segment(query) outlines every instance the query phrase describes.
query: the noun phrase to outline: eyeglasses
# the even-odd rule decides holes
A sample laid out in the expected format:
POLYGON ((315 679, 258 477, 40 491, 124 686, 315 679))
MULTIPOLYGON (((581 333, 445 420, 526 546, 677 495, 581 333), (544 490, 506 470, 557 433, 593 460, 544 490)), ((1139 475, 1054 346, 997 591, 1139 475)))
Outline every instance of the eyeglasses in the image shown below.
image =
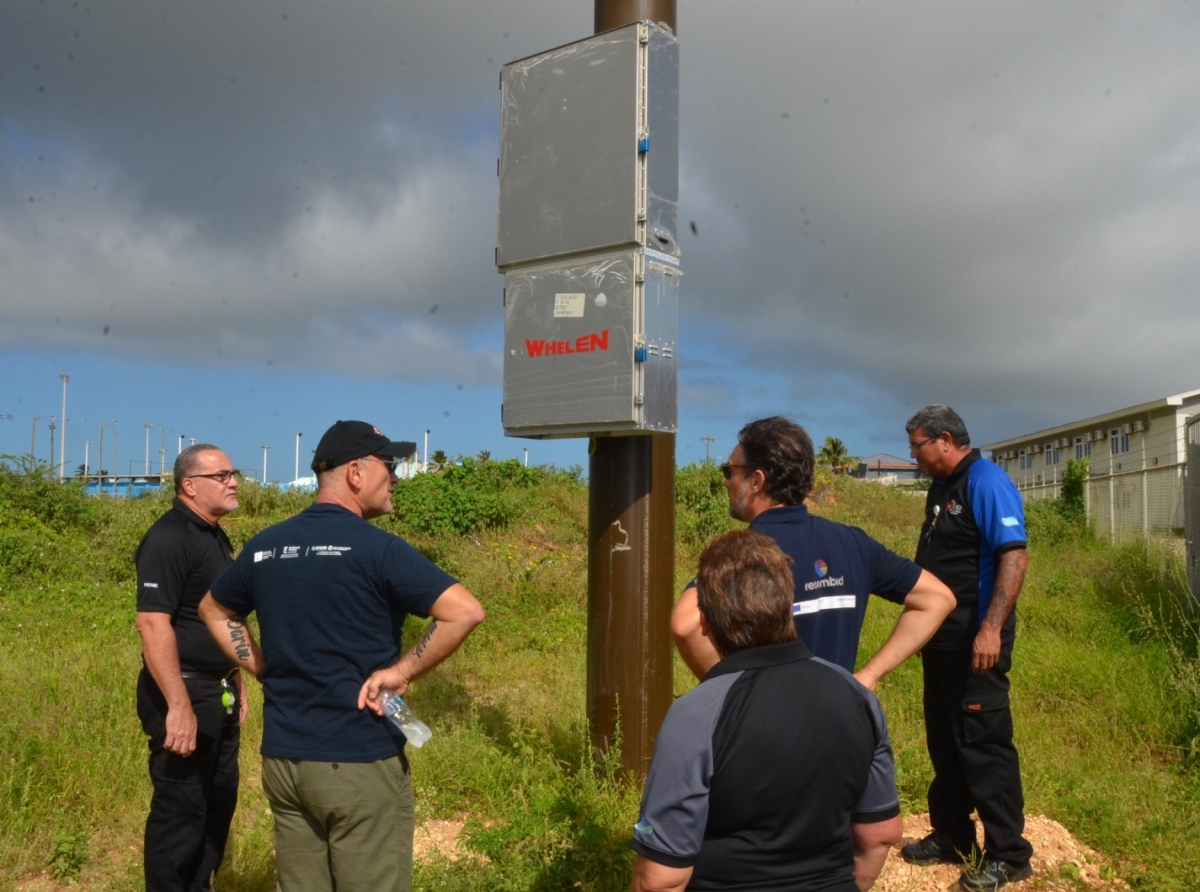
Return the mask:
POLYGON ((367 456, 359 459, 361 461, 372 461, 377 462, 385 466, 390 474, 395 474, 395 469, 399 459, 392 457, 385 457, 367 456))
POLYGON ((726 462, 721 464, 719 467, 725 480, 731 479, 733 469, 742 469, 742 470, 752 467, 744 464, 735 464, 726 462))
POLYGON ((931 442, 933 442, 939 439, 939 437, 927 437, 927 438, 917 443, 909 442, 910 450, 910 454, 918 451, 925 445, 931 442))
POLYGON ((197 474, 187 475, 191 478, 204 478, 214 480, 220 484, 225 485, 229 483, 231 479, 235 479, 240 482, 243 478, 242 471, 234 469, 235 470, 224 470, 217 472, 206 474, 197 474))

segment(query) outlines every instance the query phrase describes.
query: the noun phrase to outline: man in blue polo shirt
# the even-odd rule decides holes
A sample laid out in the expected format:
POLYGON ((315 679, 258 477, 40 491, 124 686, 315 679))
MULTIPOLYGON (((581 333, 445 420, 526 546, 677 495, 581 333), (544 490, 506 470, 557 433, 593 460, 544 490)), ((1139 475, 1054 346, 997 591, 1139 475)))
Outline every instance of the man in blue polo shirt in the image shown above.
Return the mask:
POLYGON ((313 456, 319 491, 312 507, 250 539, 233 565, 215 582, 201 604, 199 613, 224 653, 259 678, 264 687, 263 786, 274 818, 278 888, 283 892, 406 892, 411 888, 414 805, 402 733, 382 716, 382 692, 405 693, 410 683, 453 653, 485 616, 481 605, 463 586, 398 537, 365 521, 391 512, 396 459, 414 450, 414 444, 393 442, 364 421, 339 421, 324 434, 313 456), (434 618, 419 642, 401 657, 400 632, 408 614, 434 618), (244 623, 250 613, 257 613, 262 643, 261 650, 244 623))
POLYGON ((659 731, 632 844, 637 854, 631 892, 654 890, 722 890, 860 892, 870 888, 902 830, 892 754, 883 713, 876 698, 842 668, 813 657, 792 623, 793 582, 788 557, 766 536, 746 530, 726 533, 709 544, 701 557, 697 584, 702 631, 722 657, 700 684, 674 702, 659 731))
POLYGON ((922 652, 926 738, 935 776, 927 793, 933 834, 903 847, 901 855, 909 863, 970 862, 959 883, 967 890, 990 890, 1031 876, 1032 845, 1024 838, 1023 793, 1009 700, 1009 675, 1016 629, 1015 607, 1028 565, 1022 496, 1007 475, 970 446, 970 436, 961 417, 946 405, 931 405, 917 412, 906 424, 911 454, 933 482, 927 497, 926 516, 917 548, 916 562, 951 585, 958 606, 922 652), (985 845, 982 862, 978 856, 972 811, 977 811, 983 824, 985 845))
MULTIPOLYGON (((885 548, 861 530, 811 515, 803 503, 812 488, 815 460, 811 438, 800 425, 779 416, 753 421, 742 428, 728 462, 721 466, 730 500, 730 515, 774 540, 791 559, 795 586, 793 613, 797 632, 816 656, 853 672, 869 595, 873 593, 904 607, 891 636, 855 676, 872 691, 879 680, 915 652, 933 635, 955 604, 952 593, 934 575, 885 548)), ((696 588, 689 585, 672 612, 671 629, 682 658, 700 679, 719 659, 711 641, 701 633, 696 588)))

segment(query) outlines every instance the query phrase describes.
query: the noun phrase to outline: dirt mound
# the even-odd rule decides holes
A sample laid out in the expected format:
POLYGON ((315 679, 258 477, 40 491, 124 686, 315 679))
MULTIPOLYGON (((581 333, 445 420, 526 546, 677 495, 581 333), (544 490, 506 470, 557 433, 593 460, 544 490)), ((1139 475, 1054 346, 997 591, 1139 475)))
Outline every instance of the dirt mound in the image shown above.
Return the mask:
MULTIPOLYGON (((1131 887, 1114 877, 1106 859, 1092 849, 1079 842, 1061 824, 1042 816, 1026 816, 1025 835, 1035 849, 1032 864, 1034 873, 1030 880, 1012 885, 1013 889, 1067 887, 1123 892, 1131 887)), ((890 852, 885 866, 873 889, 887 892, 944 892, 956 886, 961 869, 947 864, 919 867, 902 862, 898 848, 890 852)), ((927 813, 904 818, 905 843, 922 838, 931 832, 927 813)), ((978 842, 982 847, 982 831, 978 842)))
MULTIPOLYGON (((1041 816, 1027 816, 1025 834, 1034 847, 1033 877, 1024 883, 1014 884, 1013 889, 1059 887, 1096 889, 1105 892, 1127 892, 1129 886, 1113 876, 1106 859, 1092 849, 1080 843, 1061 824, 1041 816)), ((951 865, 915 866, 901 861, 898 848, 891 852, 881 874, 873 888, 882 892, 944 892, 956 887, 961 870, 951 865)), ((414 857, 420 859, 436 852, 452 860, 464 856, 458 845, 458 837, 465 823, 458 820, 432 820, 416 828, 414 843, 414 857)), ((905 842, 922 838, 931 831, 927 813, 904 818, 905 842)))

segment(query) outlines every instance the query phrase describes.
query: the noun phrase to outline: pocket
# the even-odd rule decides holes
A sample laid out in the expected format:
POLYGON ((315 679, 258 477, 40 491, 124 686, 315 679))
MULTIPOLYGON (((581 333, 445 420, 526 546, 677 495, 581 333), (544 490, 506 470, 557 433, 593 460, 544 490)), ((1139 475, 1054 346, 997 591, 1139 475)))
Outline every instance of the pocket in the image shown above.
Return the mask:
POLYGON ((963 738, 966 745, 974 745, 1012 741, 1013 733, 1012 719, 1006 690, 979 693, 963 699, 962 704, 963 738))

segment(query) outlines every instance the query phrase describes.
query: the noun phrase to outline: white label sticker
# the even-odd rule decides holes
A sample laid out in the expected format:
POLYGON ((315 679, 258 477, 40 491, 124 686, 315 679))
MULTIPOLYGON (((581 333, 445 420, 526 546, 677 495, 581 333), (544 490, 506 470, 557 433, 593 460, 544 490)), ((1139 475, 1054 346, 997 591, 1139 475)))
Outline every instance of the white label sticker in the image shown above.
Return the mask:
POLYGON ((557 293, 555 297, 554 318, 573 317, 583 317, 584 313, 586 295, 582 293, 557 293))

